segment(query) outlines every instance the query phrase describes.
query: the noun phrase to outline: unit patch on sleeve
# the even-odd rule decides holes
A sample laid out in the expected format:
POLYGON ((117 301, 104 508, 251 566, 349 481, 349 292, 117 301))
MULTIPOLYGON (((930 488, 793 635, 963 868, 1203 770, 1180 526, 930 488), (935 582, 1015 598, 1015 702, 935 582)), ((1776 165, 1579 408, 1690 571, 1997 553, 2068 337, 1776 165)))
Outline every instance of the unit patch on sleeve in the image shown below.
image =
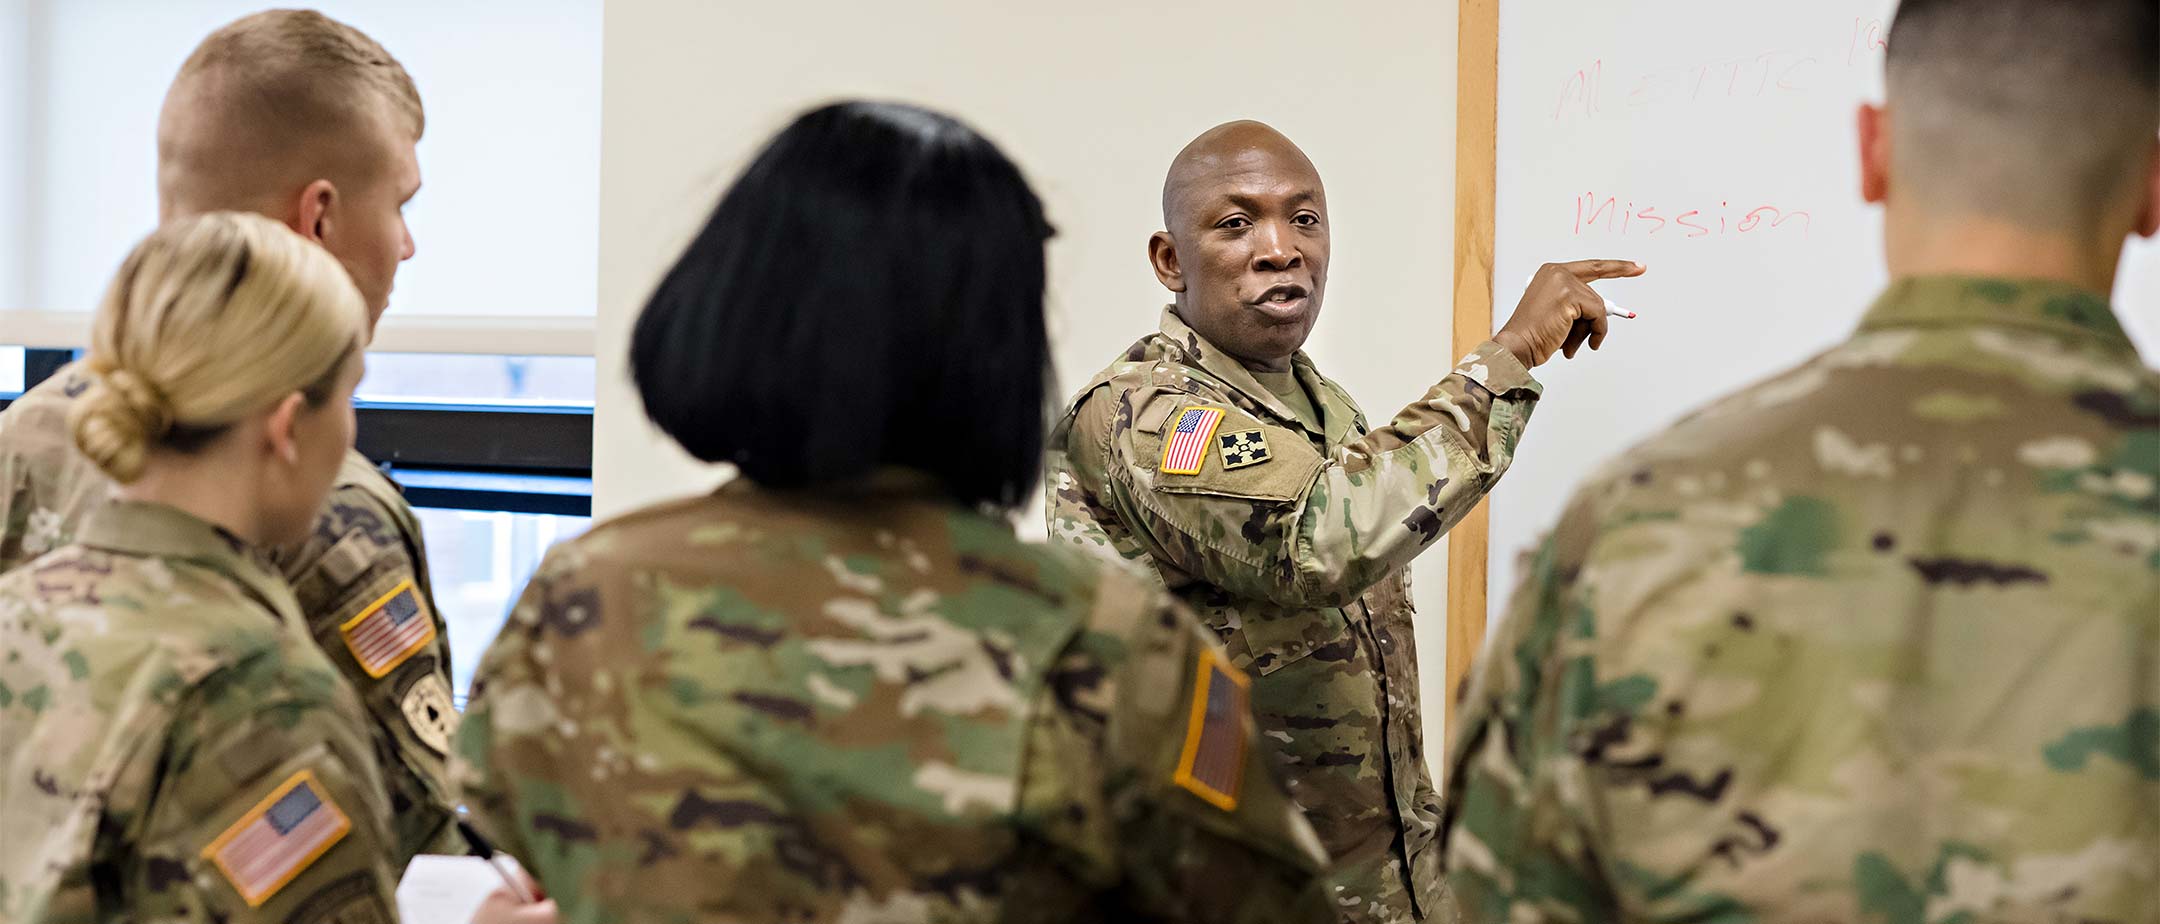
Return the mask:
POLYGON ((1204 462, 1206 447, 1224 416, 1224 410, 1208 407, 1188 407, 1180 413, 1169 438, 1165 440, 1159 471, 1163 473, 1190 475, 1199 473, 1204 462))
POLYGON ((1272 459, 1264 431, 1259 428, 1220 435, 1218 439, 1218 446, 1225 471, 1266 463, 1272 459))
POLYGON ((400 701, 401 710, 409 726, 420 740, 438 752, 447 753, 450 740, 456 729, 459 717, 453 706, 449 689, 439 674, 431 672, 423 675, 411 684, 403 694, 400 701))
POLYGON ((294 774, 203 849, 202 856, 215 864, 251 908, 260 906, 337 843, 350 829, 350 820, 329 797, 310 770, 294 774))
POLYGON ((1203 648, 1196 662, 1197 675, 1187 734, 1173 782, 1225 811, 1234 811, 1238 803, 1246 750, 1244 720, 1248 710, 1249 679, 1216 651, 1203 648))
POLYGON ((371 677, 380 678, 431 643, 436 637, 434 623, 412 580, 406 579, 342 624, 340 630, 346 644, 364 671, 371 677))

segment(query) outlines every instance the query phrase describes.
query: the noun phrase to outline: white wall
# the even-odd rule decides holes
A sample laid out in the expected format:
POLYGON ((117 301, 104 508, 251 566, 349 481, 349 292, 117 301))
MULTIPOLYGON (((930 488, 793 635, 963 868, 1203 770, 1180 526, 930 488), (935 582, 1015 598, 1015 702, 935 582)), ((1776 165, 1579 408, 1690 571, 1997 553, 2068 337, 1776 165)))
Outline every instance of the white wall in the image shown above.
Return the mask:
POLYGON ((27 308, 27 219, 33 186, 30 172, 32 83, 36 73, 30 0, 0 0, 0 310, 27 308))
MULTIPOLYGON (((1327 182, 1335 234, 1329 303, 1311 347, 1322 368, 1345 383, 1375 419, 1386 419, 1452 367, 1451 302, 1455 5, 1395 0, 1338 8, 1275 0, 1155 2, 1112 0, 1082 5, 943 0, 893 4, 807 0, 781 4, 716 4, 695 0, 612 0, 606 8, 603 96, 595 510, 601 517, 659 498, 705 489, 719 477, 688 460, 644 423, 623 364, 629 330, 647 292, 754 148, 810 103, 859 94, 933 105, 966 118, 1001 144, 1029 173, 1060 232, 1051 252, 1053 328, 1063 382, 1076 387, 1152 326, 1166 298, 1143 259, 1146 237, 1159 227, 1159 189, 1167 162, 1190 137, 1219 122, 1244 117, 1268 120, 1304 146, 1327 182)), ((1445 553, 1436 547, 1417 566, 1430 743, 1439 746, 1445 553)))
MULTIPOLYGON (((425 187, 407 210, 419 254, 401 270, 392 310, 399 315, 590 315, 595 291, 601 0, 315 0, 307 4, 362 29, 386 46, 412 72, 428 111, 428 128, 418 152, 425 187)), ((271 5, 266 0, 0 0, 0 14, 13 5, 43 9, 42 73, 35 84, 47 127, 27 144, 0 143, 0 183, 7 182, 7 157, 35 157, 44 207, 24 217, 0 210, 0 252, 29 255, 32 282, 13 308, 90 311, 122 256, 155 222, 155 125, 164 92, 189 51, 214 28, 271 5), (27 234, 12 247, 7 234, 27 234)), ((7 125, 6 73, 28 58, 7 53, 7 25, 0 25, 0 125, 7 125)))
POLYGON ((2131 242, 2124 255, 2121 275, 2118 279, 2114 296, 2115 307, 2132 339, 2139 345, 2144 360, 2149 367, 2160 362, 2160 240, 2138 239, 2131 242))

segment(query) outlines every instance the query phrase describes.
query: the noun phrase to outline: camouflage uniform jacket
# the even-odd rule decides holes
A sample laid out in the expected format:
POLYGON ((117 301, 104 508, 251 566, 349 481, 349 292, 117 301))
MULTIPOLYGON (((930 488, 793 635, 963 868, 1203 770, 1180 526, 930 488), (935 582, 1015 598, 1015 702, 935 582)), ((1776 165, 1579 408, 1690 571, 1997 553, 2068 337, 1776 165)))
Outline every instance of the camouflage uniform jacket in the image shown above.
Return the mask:
MULTIPOLYGON (((357 691, 370 714, 396 823, 399 867, 415 853, 464 853, 466 848, 453 825, 446 766, 447 743, 457 717, 451 705, 447 637, 432 600, 418 522, 395 486, 358 453, 350 453, 309 539, 270 554, 291 585, 314 639, 357 691), (387 627, 385 616, 403 616, 408 609, 424 618, 387 627)), ((66 419, 73 399, 89 387, 88 373, 78 363, 60 371, 0 413, 0 573, 69 542, 83 521, 111 497, 110 481, 75 450, 66 419)))
POLYGON ((1628 453, 1580 491, 1532 565, 1473 677, 1451 763, 1445 852, 1452 888, 1471 922, 1680 921, 1986 924, 1993 922, 2160 923, 2160 388, 2101 298, 2058 284, 1920 277, 1892 284, 1852 339, 1794 369, 1710 406, 1628 453))
POLYGON ((291 591, 230 535, 170 507, 124 502, 101 508, 72 544, 0 577, 0 920, 25 924, 86 924, 125 921, 224 922, 387 922, 395 919, 389 813, 362 705, 305 634, 291 591))
POLYGON ((896 474, 820 498, 764 491, 739 481, 712 495, 648 508, 602 525, 550 553, 483 662, 459 743, 458 777, 477 823, 528 864, 571 923, 624 922, 1324 921, 1329 913, 1317 877, 1325 862, 1315 837, 1274 777, 1245 704, 1244 683, 1196 621, 1158 592, 1082 556, 1018 542, 1007 523, 938 501, 921 480, 896 474))
POLYGON ((1254 673, 1254 708, 1264 731, 1288 762, 1289 786, 1336 863, 1336 900, 1348 920, 1397 921, 1431 913, 1439 898, 1439 862, 1433 845, 1439 810, 1424 758, 1407 563, 1471 510, 1507 467, 1540 389, 1510 352, 1490 341, 1385 426, 1370 430, 1354 402, 1300 353, 1292 364, 1324 416, 1320 430, 1303 423, 1234 359, 1204 341, 1167 309, 1161 327, 1084 389, 1050 439, 1049 519, 1052 538, 1144 564, 1222 637, 1234 662, 1254 673))

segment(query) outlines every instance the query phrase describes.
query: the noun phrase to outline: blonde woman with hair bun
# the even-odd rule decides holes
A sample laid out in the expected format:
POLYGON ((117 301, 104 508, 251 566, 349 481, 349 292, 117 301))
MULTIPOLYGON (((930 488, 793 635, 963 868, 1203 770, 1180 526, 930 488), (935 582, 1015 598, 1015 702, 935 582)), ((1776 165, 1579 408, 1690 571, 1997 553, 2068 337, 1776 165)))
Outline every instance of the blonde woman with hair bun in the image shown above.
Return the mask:
POLYGON ((257 215, 225 212, 181 220, 147 239, 124 263, 94 323, 86 365, 91 385, 70 410, 70 426, 77 449, 115 482, 156 492, 158 484, 199 472, 218 482, 250 481, 246 495, 261 500, 262 523, 250 526, 262 545, 292 541, 307 526, 352 438, 351 388, 358 382, 366 309, 341 265, 326 252, 273 221, 257 215), (215 455, 222 465, 200 466, 215 455))
POLYGON ((127 257, 97 313, 87 368, 91 385, 73 404, 69 422, 79 450, 117 483, 115 500, 94 513, 72 542, 0 578, 0 787, 0 921, 215 920, 234 922, 395 919, 392 821, 365 714, 357 697, 310 638, 292 592, 258 552, 308 531, 353 440, 352 393, 360 378, 368 311, 336 259, 278 223, 255 215, 212 213, 175 222, 151 235, 127 257))

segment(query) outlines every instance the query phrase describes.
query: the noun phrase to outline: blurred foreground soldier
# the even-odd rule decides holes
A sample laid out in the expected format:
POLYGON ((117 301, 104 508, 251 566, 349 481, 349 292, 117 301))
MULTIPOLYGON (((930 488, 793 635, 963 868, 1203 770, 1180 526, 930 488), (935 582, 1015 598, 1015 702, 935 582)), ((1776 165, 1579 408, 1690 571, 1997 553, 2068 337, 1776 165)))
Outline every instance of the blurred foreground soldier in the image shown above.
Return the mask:
POLYGON ((1050 532, 1055 539, 1145 564, 1225 640, 1232 662, 1253 674, 1254 709, 1271 745, 1287 760, 1289 788, 1337 864, 1330 896, 1348 921, 1407 921, 1430 915, 1440 903, 1438 857, 1432 847, 1439 804, 1426 772, 1407 564, 1470 511, 1507 468, 1541 389, 1527 371, 1557 353, 1602 345, 1607 325, 1605 304, 1587 281, 1642 273, 1632 262, 1592 261, 1542 268, 1511 320, 1420 399, 1374 429, 1347 393, 1317 370, 1301 349, 1318 317, 1325 291, 1331 236, 1324 191, 1315 168, 1289 140, 1259 122, 1234 122, 1206 132, 1179 154, 1165 182, 1163 230, 1149 242, 1155 275, 1177 298, 1151 333, 1082 390, 1050 440, 1050 532))
MULTIPOLYGON (((311 11, 277 10, 242 18, 207 37, 185 62, 167 94, 158 130, 160 214, 165 221, 216 210, 260 212, 323 246, 344 266, 363 297, 369 330, 386 308, 396 270, 415 251, 400 211, 420 186, 415 149, 423 128, 421 101, 406 71, 378 44, 357 30, 311 11)), ((418 521, 395 487, 357 452, 348 452, 315 526, 273 552, 318 645, 358 692, 371 717, 395 819, 398 866, 417 852, 463 853, 466 848, 453 825, 445 762, 456 715, 451 703, 447 638, 432 599, 418 521)), ((66 420, 93 377, 78 364, 60 372, 0 413, 0 572, 68 542, 111 496, 111 482, 70 442, 66 420)), ((250 341, 233 347, 258 351, 250 341)))
POLYGON ((198 921, 391 921, 396 877, 390 816, 363 708, 308 636, 291 592, 256 550, 306 533, 354 437, 351 395, 361 376, 366 314, 359 291, 329 254, 260 216, 223 213, 176 221, 149 238, 127 259, 98 313, 83 374, 90 388, 71 404, 70 429, 82 456, 122 486, 68 544, 0 578, 0 897, 0 919, 11 922, 198 921))
MULTIPOLYGON (((2160 230, 2160 12, 2152 0, 1904 0, 1888 41, 1888 105, 1861 113, 1865 197, 1885 204, 1890 284, 1844 345, 1713 405, 1630 451, 1581 490, 1534 562, 1471 685, 1450 774, 1445 852, 1452 888, 1470 922, 1828 921, 2160 923, 2160 375, 2145 367, 2106 301, 2126 237, 2160 230)), ((2150 311, 2160 293, 2128 292, 2150 311)))
POLYGON ((696 458, 739 466, 742 477, 713 494, 652 506, 602 524, 550 553, 483 662, 460 743, 460 779, 477 823, 527 862, 573 922, 1327 921, 1316 838, 1278 785, 1247 709, 1247 677, 1222 656, 1205 629, 1163 595, 1088 557, 1018 542, 1007 519, 1038 480, 1049 368, 1043 304, 1045 219, 1016 167, 973 130, 933 111, 851 102, 804 114, 757 157, 652 296, 633 337, 631 364, 649 416, 696 458))

